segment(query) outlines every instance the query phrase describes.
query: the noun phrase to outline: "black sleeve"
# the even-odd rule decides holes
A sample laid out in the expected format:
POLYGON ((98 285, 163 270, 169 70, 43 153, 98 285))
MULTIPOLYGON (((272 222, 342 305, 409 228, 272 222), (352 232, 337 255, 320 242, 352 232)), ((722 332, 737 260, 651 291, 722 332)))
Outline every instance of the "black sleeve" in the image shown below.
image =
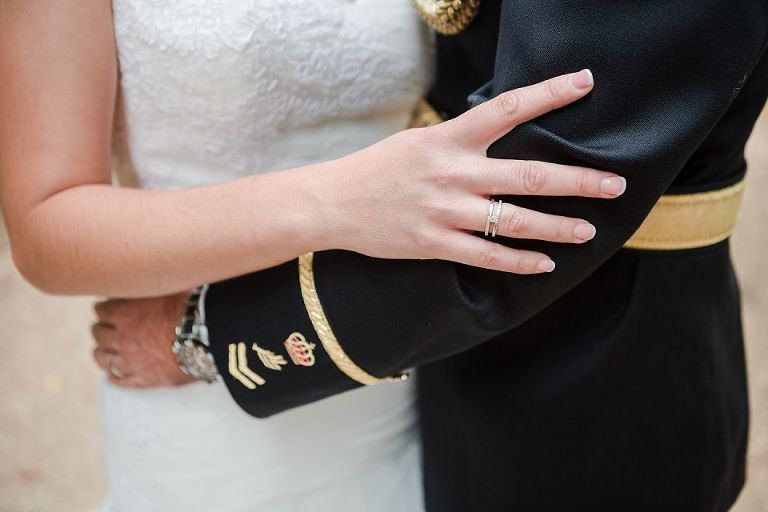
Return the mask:
POLYGON ((542 160, 583 165, 616 172, 628 178, 628 190, 620 199, 611 201, 570 198, 507 198, 515 203, 547 212, 586 218, 597 227, 597 237, 581 246, 505 241, 513 246, 546 250, 558 266, 551 275, 521 276, 492 272, 441 261, 386 261, 341 251, 323 252, 265 271, 212 285, 206 302, 213 354, 234 399, 249 413, 261 418, 362 385, 376 383, 379 378, 463 351, 516 326, 570 290, 621 248, 729 107, 764 52, 768 22, 768 3, 763 0, 664 0, 620 1, 510 0, 502 3, 494 77, 470 99, 476 103, 506 91, 563 73, 590 67, 597 83, 592 94, 580 102, 520 126, 491 147, 490 157, 542 160))

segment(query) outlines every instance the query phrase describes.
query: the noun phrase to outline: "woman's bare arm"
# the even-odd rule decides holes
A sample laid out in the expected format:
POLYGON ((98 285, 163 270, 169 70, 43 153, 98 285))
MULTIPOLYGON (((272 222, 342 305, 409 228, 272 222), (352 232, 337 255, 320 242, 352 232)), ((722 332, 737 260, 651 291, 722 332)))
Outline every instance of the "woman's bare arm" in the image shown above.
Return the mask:
POLYGON ((259 176, 212 187, 175 191, 144 191, 111 187, 110 150, 117 72, 110 2, 103 0, 7 0, 0 4, 0 191, 16 263, 30 281, 46 291, 128 296, 166 293, 279 263, 315 247, 309 242, 319 226, 310 225, 311 216, 300 214, 317 207, 296 183, 308 169, 271 176, 259 176), (279 197, 268 191, 281 190, 279 197))
MULTIPOLYGON (((518 273, 549 271, 551 260, 539 253, 518 251, 469 235, 468 231, 482 229, 489 194, 579 195, 608 198, 617 196, 623 186, 615 175, 581 168, 487 159, 484 152, 493 141, 521 122, 579 99, 592 89, 586 73, 570 75, 512 92, 438 128, 403 132, 362 151, 336 161, 265 175, 258 175, 219 185, 176 191, 147 191, 111 187, 110 167, 111 133, 117 85, 117 63, 110 2, 106 0, 0 0, 0 195, 17 265, 30 282, 47 292, 131 297, 167 294, 278 264, 306 252, 334 248, 349 249, 380 257, 446 259, 518 273)), ((581 243, 595 233, 586 222, 505 207, 500 235, 581 243)))

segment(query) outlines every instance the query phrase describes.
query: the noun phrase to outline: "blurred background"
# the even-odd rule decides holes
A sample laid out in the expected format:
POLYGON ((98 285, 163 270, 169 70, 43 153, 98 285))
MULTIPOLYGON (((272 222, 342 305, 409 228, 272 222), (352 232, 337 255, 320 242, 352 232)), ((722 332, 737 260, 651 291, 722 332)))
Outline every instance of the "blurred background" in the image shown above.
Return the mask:
MULTIPOLYGON (((101 428, 99 420, 97 383, 101 376, 90 359, 91 342, 88 335, 91 299, 44 296, 24 282, 13 266, 4 230, 0 225, 0 512, 96 512, 107 487, 103 464, 101 428)), ((767 110, 758 123, 748 148, 750 168, 740 222, 733 238, 733 253, 742 288, 752 407, 752 425, 747 485, 734 510, 741 512, 768 511, 768 265, 768 117, 767 110)))

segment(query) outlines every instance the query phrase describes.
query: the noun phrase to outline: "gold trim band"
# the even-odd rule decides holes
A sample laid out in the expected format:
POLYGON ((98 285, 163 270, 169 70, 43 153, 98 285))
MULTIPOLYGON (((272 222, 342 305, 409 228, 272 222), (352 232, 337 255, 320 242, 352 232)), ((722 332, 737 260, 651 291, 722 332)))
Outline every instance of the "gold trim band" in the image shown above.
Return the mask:
POLYGON ((330 324, 325 314, 316 289, 313 266, 313 253, 308 253, 299 257, 298 261, 299 271, 299 278, 302 296, 307 312, 319 339, 325 350, 337 368, 351 379, 364 385, 370 385, 378 383, 384 380, 371 375, 354 363, 343 350, 331 328, 330 324))
POLYGON ((623 247, 631 249, 654 250, 674 250, 689 249, 708 246, 728 238, 733 232, 737 219, 745 184, 743 180, 734 185, 721 189, 706 192, 682 195, 665 195, 660 198, 640 227, 623 247))

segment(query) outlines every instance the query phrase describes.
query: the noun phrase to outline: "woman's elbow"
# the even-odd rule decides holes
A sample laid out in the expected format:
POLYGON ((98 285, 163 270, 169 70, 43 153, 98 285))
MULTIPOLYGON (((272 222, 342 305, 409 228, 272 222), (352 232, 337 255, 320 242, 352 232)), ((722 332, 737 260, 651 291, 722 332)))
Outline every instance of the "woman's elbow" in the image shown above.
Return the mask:
POLYGON ((26 281, 39 290, 45 293, 52 294, 67 294, 66 290, 62 289, 61 279, 57 279, 51 265, 45 261, 41 251, 32 240, 25 236, 19 235, 10 235, 10 244, 12 260, 16 268, 26 281))
POLYGON ((48 289, 48 280, 43 274, 39 266, 31 255, 29 250, 21 248, 21 243, 11 241, 11 254, 13 262, 16 268, 26 281, 36 288, 47 293, 51 293, 48 289))

